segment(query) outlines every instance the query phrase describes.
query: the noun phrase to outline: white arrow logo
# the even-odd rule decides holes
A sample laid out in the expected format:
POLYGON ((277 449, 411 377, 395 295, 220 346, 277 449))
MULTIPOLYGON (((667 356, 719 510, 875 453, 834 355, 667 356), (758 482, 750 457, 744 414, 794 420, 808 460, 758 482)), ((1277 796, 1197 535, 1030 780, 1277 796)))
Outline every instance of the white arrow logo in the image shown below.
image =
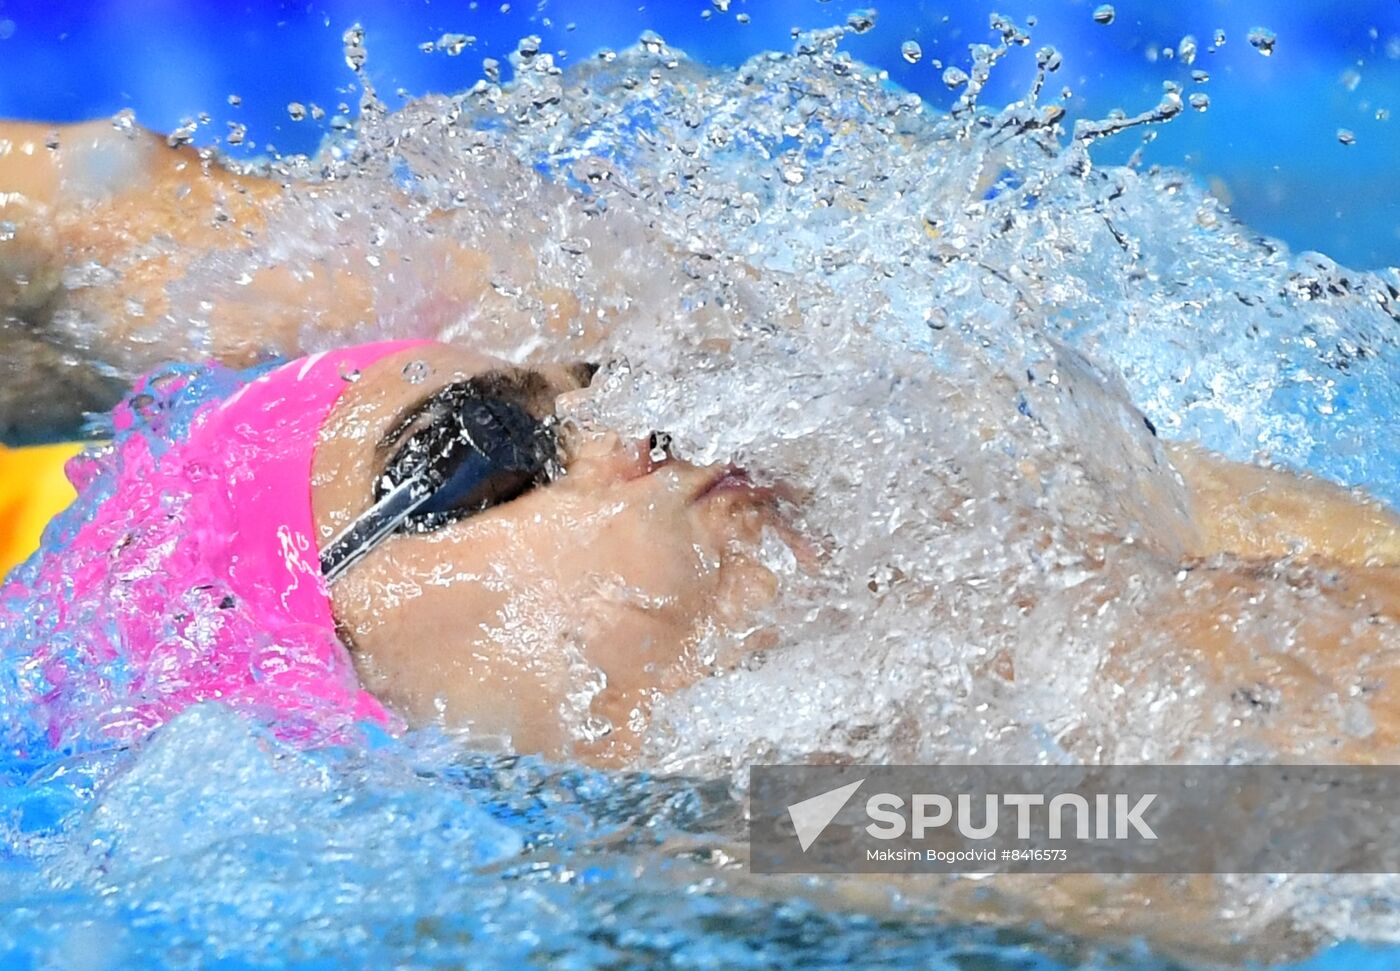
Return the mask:
POLYGON ((791 805, 787 809, 804 854, 846 804, 865 779, 863 778, 854 782, 791 805))

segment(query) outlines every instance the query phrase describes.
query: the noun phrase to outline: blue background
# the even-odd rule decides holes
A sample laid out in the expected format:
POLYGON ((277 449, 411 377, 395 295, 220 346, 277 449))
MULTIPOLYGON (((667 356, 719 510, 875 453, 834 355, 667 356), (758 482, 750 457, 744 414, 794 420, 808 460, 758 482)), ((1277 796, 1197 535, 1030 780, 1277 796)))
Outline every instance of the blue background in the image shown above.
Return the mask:
MULTIPOLYGON (((967 43, 988 40, 987 15, 994 10, 1021 19, 1035 14, 1034 43, 1059 46, 1065 61, 1056 83, 1073 89, 1072 115, 1101 116, 1116 106, 1134 113, 1157 104, 1166 79, 1209 94, 1212 106, 1203 114, 1188 112, 1147 148, 1146 161, 1185 166, 1223 193, 1243 221, 1300 249, 1318 249, 1356 268, 1400 265, 1400 5, 1392 0, 1119 2, 1113 24, 1099 25, 1083 0, 906 0, 879 4, 877 29, 847 42, 854 55, 887 68, 893 80, 943 105, 952 99, 931 60, 965 64, 967 43), (1201 49, 1195 67, 1212 75, 1203 87, 1190 82, 1191 67, 1161 54, 1191 32, 1201 49), (1255 25, 1270 27, 1279 37, 1273 57, 1262 57, 1245 39, 1255 25), (913 66, 901 58, 900 44, 919 41, 925 57, 913 66), (1228 43, 1216 53, 1206 53, 1215 28, 1224 29, 1228 43), (1337 141, 1341 126, 1356 133, 1354 146, 1337 141), (1349 69, 1361 78, 1352 91, 1342 80, 1349 69), (1378 108, 1396 116, 1377 120, 1378 108)), ((234 153, 314 151, 338 104, 358 101, 340 49, 343 30, 358 20, 366 28, 370 75, 383 95, 461 90, 480 76, 482 57, 504 58, 521 36, 534 33, 567 64, 606 46, 627 46, 647 27, 706 63, 733 64, 762 49, 788 49, 790 28, 838 24, 863 4, 844 0, 732 0, 726 14, 706 0, 517 0, 511 3, 434 0, 231 3, 129 0, 83 3, 0 0, 0 116, 69 121, 134 109, 140 122, 164 132, 202 111, 212 116, 195 139, 205 145, 223 138, 231 121, 247 125, 249 142, 234 153), (479 40, 455 57, 418 48, 448 31, 475 35, 479 40), (322 105, 327 117, 293 123, 285 107, 292 101, 322 105), (226 103, 230 93, 241 95, 241 106, 226 103)), ((1009 59, 993 78, 988 97, 999 104, 1021 95, 1034 68, 1029 50, 1009 59)), ((1122 161, 1139 142, 1132 137, 1114 140, 1100 150, 1105 161, 1122 161)))

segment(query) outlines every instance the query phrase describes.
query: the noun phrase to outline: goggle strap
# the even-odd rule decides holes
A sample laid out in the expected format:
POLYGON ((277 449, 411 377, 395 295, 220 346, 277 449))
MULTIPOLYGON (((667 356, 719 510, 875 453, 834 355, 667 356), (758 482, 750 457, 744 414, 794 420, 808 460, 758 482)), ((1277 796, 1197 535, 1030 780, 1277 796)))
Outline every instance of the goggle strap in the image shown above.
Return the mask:
POLYGON ((425 473, 407 478, 353 521, 333 539, 320 555, 321 569, 328 583, 333 582, 396 529, 434 494, 431 482, 424 482, 425 473))

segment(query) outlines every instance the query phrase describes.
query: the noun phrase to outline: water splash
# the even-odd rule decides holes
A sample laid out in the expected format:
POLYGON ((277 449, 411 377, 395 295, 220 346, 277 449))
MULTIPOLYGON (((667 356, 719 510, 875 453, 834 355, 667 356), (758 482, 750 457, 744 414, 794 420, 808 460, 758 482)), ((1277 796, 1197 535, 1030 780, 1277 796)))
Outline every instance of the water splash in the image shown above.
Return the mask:
MULTIPOLYGON (((1160 605, 1210 593, 1201 572, 1180 568, 1195 525, 1161 437, 1194 440, 1244 461, 1259 455, 1400 500, 1400 459, 1388 445, 1389 418, 1400 411, 1400 277, 1358 273, 1257 237, 1179 172, 1095 165, 1089 146, 1130 129, 1146 131, 1183 113, 1180 89, 1138 112, 1073 122, 1043 88, 1064 59, 1042 48, 1027 96, 996 111, 980 103, 990 70, 1031 38, 1003 17, 950 78, 963 91, 952 114, 938 114, 841 49, 845 36, 870 29, 862 13, 845 27, 800 35, 794 47, 722 72, 694 64, 656 35, 563 73, 535 38, 521 41, 508 85, 494 63, 469 91, 387 112, 367 82, 363 31, 346 32, 346 60, 363 87, 362 118, 314 159, 274 159, 266 171, 316 188, 290 192, 245 250, 197 254, 156 327, 183 335, 220 303, 261 311, 246 282, 287 270, 362 283, 365 323, 343 329, 311 312, 287 327, 286 352, 381 336, 442 336, 520 361, 591 359, 619 362, 571 405, 570 420, 639 435, 666 427, 679 453, 703 462, 730 459, 788 480, 807 497, 796 515, 830 553, 818 575, 804 574, 775 541, 765 553, 785 592, 763 623, 779 633, 776 646, 658 706, 645 764, 722 779, 754 760, 815 757, 996 761, 1242 759, 1266 750, 1265 731, 1166 638, 1144 639, 1117 678, 1104 675, 1115 643, 1160 624, 1160 605)), ((758 896, 697 894, 693 910, 663 891, 665 865, 645 852, 643 893, 607 875, 586 895, 588 864, 565 853, 543 864, 529 891, 471 873, 453 921, 420 931, 458 955, 473 955, 487 924, 525 931, 562 896, 559 931, 529 954, 581 947, 593 905, 627 913, 609 949, 673 926, 679 945, 722 949, 732 941, 695 930, 711 914, 742 923, 775 914, 758 896)), ((1214 918, 1245 935, 1283 911, 1306 933, 1395 936, 1389 917, 1350 905, 1395 897, 1387 883, 1298 881, 1282 890, 1241 880, 1214 918)), ((1274 644, 1319 608, 1320 577, 1299 566, 1241 612, 1241 629, 1274 644)), ((351 924, 392 954, 442 863, 438 847, 406 837, 392 848, 411 885, 394 884, 397 918, 351 924)), ((531 844, 598 833, 535 807, 546 818, 531 844)), ((1324 757, 1332 724, 1290 739, 1296 758, 1324 757)), ((133 866, 109 887, 122 905, 149 902, 133 866)), ((824 942, 864 940, 853 924, 829 918, 824 942)), ((194 720, 185 739, 195 753, 216 729, 194 720)), ((81 794, 51 806, 87 826, 81 794)), ((233 896, 239 879, 222 869, 208 892, 233 896)), ((243 947, 257 947, 227 922, 211 926, 243 947)), ((365 789, 365 799, 390 798, 402 781, 365 789)), ((246 745, 238 765, 267 782, 246 745)), ((718 858, 726 843, 701 837, 702 853, 718 858)), ((56 849, 43 836, 31 841, 35 860, 56 849)), ((480 840, 516 851, 485 826, 480 840)), ((286 903, 265 886, 249 899, 286 903)), ((75 333, 106 321, 74 319, 75 333)), ((175 783, 154 771, 153 791, 175 783)))

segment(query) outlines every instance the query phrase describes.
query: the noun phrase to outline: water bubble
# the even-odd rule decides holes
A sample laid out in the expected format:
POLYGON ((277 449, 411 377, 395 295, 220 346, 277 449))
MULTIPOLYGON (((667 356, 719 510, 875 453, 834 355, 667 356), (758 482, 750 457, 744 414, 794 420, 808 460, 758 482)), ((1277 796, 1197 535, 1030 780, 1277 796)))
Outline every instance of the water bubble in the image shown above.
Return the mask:
POLYGON ((1189 98, 1189 103, 1192 108, 1198 111, 1204 112, 1209 107, 1210 99, 1208 95, 1204 93, 1199 92, 1191 94, 1189 98))
POLYGON ((854 33, 863 34, 874 28, 876 22, 877 12, 872 7, 853 11, 847 18, 847 25, 854 33))
POLYGON ((1390 110, 1386 108, 1378 108, 1375 113, 1375 119, 1378 121, 1387 121, 1390 117, 1390 110))
POLYGON ((751 19, 750 15, 747 13, 741 13, 736 16, 736 21, 741 24, 748 24, 751 19))
POLYGON ((1056 47, 1046 46, 1039 49, 1036 54, 1036 61, 1039 68, 1048 72, 1055 72, 1061 67, 1062 58, 1056 47))
POLYGON ((421 384, 427 377, 429 369, 427 362, 422 360, 414 360, 405 365, 401 373, 406 382, 413 385, 421 384))
POLYGON ((1112 23, 1116 16, 1116 11, 1112 4, 1102 4, 1094 9, 1092 16, 1095 22, 1102 25, 1107 25, 1112 23))
POLYGON ((1356 136, 1352 130, 1344 128, 1338 128, 1336 135, 1337 139, 1341 144, 1349 146, 1355 144, 1356 140, 1356 136))
POLYGON ((1263 56, 1272 56, 1277 38, 1275 33, 1267 28, 1257 26, 1250 29, 1247 35, 1248 42, 1263 56))
POLYGON ((942 74, 943 83, 950 89, 955 89, 967 83, 969 79, 968 73, 956 66, 949 66, 942 74))
POLYGON ((1194 36, 1188 34, 1182 38, 1177 47, 1178 54, 1183 63, 1189 65, 1194 64, 1197 56, 1197 42, 1194 36))
POLYGON ((329 126, 333 130, 342 132, 350 130, 353 126, 353 122, 347 114, 336 114, 330 119, 329 126))
POLYGON ((1226 46, 1226 35, 1224 29, 1218 28, 1213 31, 1213 46, 1216 48, 1220 48, 1226 46))
POLYGON ((922 59, 922 48, 915 40, 907 40, 901 46, 901 54, 906 61, 911 64, 916 64, 922 59))
POLYGON ((234 107, 239 107, 242 103, 242 99, 240 95, 231 93, 226 97, 227 104, 234 107))
POLYGON ((307 111, 306 107, 302 103, 293 101, 287 105, 287 112, 292 121, 302 121, 306 117, 307 111))
POLYGON ((246 125, 235 122, 228 122, 229 133, 226 137, 226 143, 232 145, 240 145, 245 141, 246 135, 246 125))
POLYGON ((1196 69, 1191 72, 1192 79, 1195 83, 1202 84, 1208 82, 1210 77, 1209 73, 1200 69, 1196 69))

